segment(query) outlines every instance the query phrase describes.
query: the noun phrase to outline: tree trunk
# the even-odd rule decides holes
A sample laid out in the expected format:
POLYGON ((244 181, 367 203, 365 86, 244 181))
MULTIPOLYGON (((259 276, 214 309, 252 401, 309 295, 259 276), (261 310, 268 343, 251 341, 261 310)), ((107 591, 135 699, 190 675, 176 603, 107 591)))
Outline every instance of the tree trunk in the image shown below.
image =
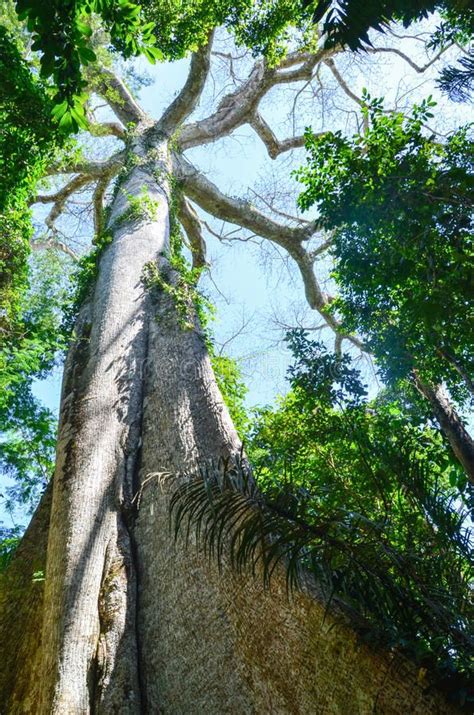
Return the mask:
POLYGON ((154 299, 142 282, 144 266, 168 249, 168 199, 166 147, 155 147, 153 173, 147 163, 147 147, 138 145, 133 149, 142 162, 130 171, 114 201, 109 224, 114 240, 103 254, 94 294, 81 313, 76 339, 67 360, 63 385, 56 469, 50 517, 47 493, 2 586, 4 653, 14 650, 9 663, 0 669, 0 712, 76 715, 91 713, 216 713, 345 713, 436 714, 456 712, 436 692, 428 691, 409 662, 359 646, 351 629, 324 615, 324 607, 308 590, 287 598, 284 573, 276 573, 271 591, 264 591, 261 581, 223 569, 222 573, 197 550, 174 540, 169 531, 167 472, 191 471, 204 462, 233 454, 241 447, 216 384, 200 328, 182 329, 173 299, 163 291, 154 299), (144 188, 157 207, 156 215, 136 216, 128 196, 138 197, 144 188), (45 585, 31 581, 33 570, 42 570, 49 521, 45 585), (156 168, 156 148, 161 157, 156 168))
MULTIPOLYGON (((143 396, 142 368, 146 361, 150 297, 143 283, 143 267, 167 249, 169 231, 167 186, 159 186, 156 179, 144 163, 132 170, 119 189, 111 210, 109 229, 113 231, 113 241, 102 256, 93 299, 82 311, 77 339, 68 356, 63 385, 56 469, 53 482, 53 499, 48 546, 43 637, 40 713, 68 713, 105 712, 138 713, 141 709, 135 620, 136 608, 136 573, 130 529, 130 512, 136 476, 143 396), (156 208, 156 216, 141 215, 136 203, 145 193, 156 208)), ((136 145, 134 154, 145 161, 147 147, 136 145)))
POLYGON ((452 406, 444 390, 441 386, 433 387, 421 379, 417 371, 414 371, 415 383, 418 390, 430 404, 434 415, 448 441, 455 456, 463 467, 470 482, 474 485, 474 441, 464 426, 460 418, 452 406))

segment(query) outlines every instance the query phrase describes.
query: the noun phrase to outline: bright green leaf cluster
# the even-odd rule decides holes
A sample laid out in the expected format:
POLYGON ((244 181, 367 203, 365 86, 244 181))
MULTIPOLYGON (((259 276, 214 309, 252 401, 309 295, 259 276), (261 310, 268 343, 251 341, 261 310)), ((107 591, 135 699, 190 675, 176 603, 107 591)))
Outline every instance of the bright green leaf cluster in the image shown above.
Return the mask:
POLYGON ((302 210, 316 205, 325 228, 334 232, 335 276, 342 295, 332 308, 340 313, 347 330, 361 333, 390 382, 406 377, 414 367, 432 384, 446 383, 458 400, 462 401, 472 389, 471 375, 474 369, 474 254, 472 231, 474 145, 469 138, 469 127, 461 128, 441 144, 424 132, 422 126, 432 115, 433 101, 429 98, 416 107, 408 120, 398 113, 384 113, 382 102, 365 96, 368 131, 349 139, 336 132, 316 138, 309 129, 306 135, 308 162, 296 175, 306 188, 298 199, 302 210))
POLYGON ((129 0, 52 0, 46 3, 41 0, 16 0, 16 7, 19 19, 25 22, 33 41, 30 49, 40 53, 40 74, 43 79, 52 79, 56 90, 54 115, 65 132, 76 131, 87 126, 83 107, 85 83, 82 74, 82 68, 96 61, 96 55, 91 43, 92 31, 89 18, 94 14, 100 16, 104 29, 109 33, 112 46, 126 58, 144 53, 152 63, 163 56, 155 45, 154 23, 144 21, 141 5, 129 0))

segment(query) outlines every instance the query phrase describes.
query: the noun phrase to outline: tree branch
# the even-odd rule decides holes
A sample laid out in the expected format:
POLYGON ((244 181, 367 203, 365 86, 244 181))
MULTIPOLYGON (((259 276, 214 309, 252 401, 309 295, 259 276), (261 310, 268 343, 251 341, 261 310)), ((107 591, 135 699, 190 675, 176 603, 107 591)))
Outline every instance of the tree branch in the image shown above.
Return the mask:
POLYGON ((90 183, 92 183, 92 179, 89 175, 79 174, 70 181, 57 192, 50 195, 39 195, 32 199, 31 203, 54 203, 45 221, 46 227, 55 234, 56 230, 54 224, 57 218, 60 216, 69 197, 74 193, 90 183))
POLYGON ((271 128, 265 121, 261 115, 256 111, 249 121, 249 123, 265 145, 269 154, 270 158, 275 159, 281 154, 292 149, 304 147, 305 142, 305 137, 302 135, 289 138, 279 141, 271 128))
POLYGON ((371 54, 384 53, 390 53, 395 54, 400 57, 413 69, 418 73, 422 74, 438 60, 454 43, 450 43, 442 48, 432 59, 422 66, 418 65, 407 55, 402 51, 397 48, 383 48, 369 47, 365 48, 367 52, 371 54))
POLYGON ((227 135, 250 120, 257 110, 260 100, 271 88, 279 84, 295 82, 311 78, 315 67, 326 57, 333 55, 338 50, 332 49, 318 51, 314 54, 308 53, 293 53, 290 60, 283 60, 279 67, 271 67, 263 60, 258 60, 254 65, 248 77, 239 88, 225 96, 219 104, 215 112, 207 118, 183 127, 179 139, 180 148, 184 149, 213 142, 222 137, 227 135), (281 70, 298 64, 300 65, 290 71, 281 70))
POLYGON ((167 134, 171 134, 195 109, 199 101, 209 72, 211 51, 214 33, 210 32, 208 43, 193 54, 189 72, 186 82, 179 94, 167 109, 161 118, 158 123, 158 128, 167 134))
POLYGON ((94 88, 97 93, 104 98, 124 126, 130 123, 138 124, 148 117, 135 100, 123 81, 111 70, 105 67, 101 67, 93 72, 92 77, 94 88))
POLYGON ((115 122, 94 122, 89 122, 88 130, 91 135, 95 137, 114 136, 123 140, 126 138, 126 132, 124 128, 121 123, 115 122))
POLYGON ((333 59, 329 58, 324 62, 330 70, 336 79, 338 83, 345 93, 348 96, 361 107, 365 107, 363 100, 354 93, 350 88, 340 73, 333 59))
POLYGON ((297 264, 303 281, 306 298, 311 308, 317 310, 325 320, 328 326, 358 347, 363 348, 362 342, 355 336, 343 334, 339 323, 329 310, 329 301, 323 292, 316 278, 313 267, 314 260, 301 244, 310 239, 319 228, 316 224, 292 227, 280 224, 261 212, 249 202, 239 198, 226 196, 211 182, 182 157, 176 156, 175 161, 176 173, 182 182, 184 192, 204 210, 214 216, 228 222, 236 224, 284 248, 297 264))
POLYGON ((110 158, 103 162, 87 161, 78 161, 77 163, 66 165, 59 164, 53 165, 46 170, 46 175, 73 174, 82 174, 94 178, 100 178, 107 175, 112 176, 119 172, 125 163, 127 153, 123 150, 114 154, 110 158))
POLYGON ((30 242, 30 247, 32 251, 35 251, 51 249, 55 249, 59 250, 67 255, 71 258, 76 262, 79 262, 79 257, 67 244, 52 237, 44 240, 35 240, 30 242))
POLYGON ((317 229, 313 224, 303 227, 291 227, 280 224, 261 212, 248 201, 235 197, 231 198, 225 195, 190 163, 178 155, 175 159, 176 172, 183 183, 183 188, 186 194, 206 211, 226 221, 237 224, 288 249, 292 248, 311 237, 317 229))
POLYGON ((178 208, 178 217, 186 233, 189 243, 192 256, 192 267, 197 269, 202 268, 208 265, 206 258, 206 245, 201 228, 201 222, 195 210, 185 197, 181 195, 178 208))
POLYGON ((310 225, 314 225, 314 222, 308 220, 298 216, 292 215, 275 207, 273 203, 253 189, 250 189, 255 196, 260 200, 274 213, 288 220, 296 222, 300 224, 310 225))

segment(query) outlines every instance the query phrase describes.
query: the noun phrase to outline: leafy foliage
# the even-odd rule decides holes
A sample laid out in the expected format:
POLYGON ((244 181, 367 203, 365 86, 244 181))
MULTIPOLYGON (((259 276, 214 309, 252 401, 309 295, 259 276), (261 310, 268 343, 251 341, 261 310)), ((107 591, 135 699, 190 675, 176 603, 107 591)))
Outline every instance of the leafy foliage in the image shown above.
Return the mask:
POLYGON ((300 0, 270 0, 264 3, 260 3, 253 0, 239 0, 232 2, 221 0, 211 3, 201 0, 192 0, 186 3, 169 3, 156 0, 144 6, 144 13, 155 22, 155 33, 158 39, 158 44, 166 56, 173 58, 180 57, 190 48, 195 48, 206 42, 209 31, 215 27, 223 25, 233 34, 238 42, 252 49, 255 54, 263 53, 271 60, 280 54, 284 43, 295 28, 303 32, 311 28, 311 10, 300 0))
POLYGON ((310 0, 306 3, 313 6, 314 10, 313 20, 318 21, 324 18, 323 30, 327 37, 327 46, 334 46, 340 44, 345 45, 354 50, 361 48, 365 44, 371 44, 368 32, 372 29, 383 32, 391 21, 401 21, 405 27, 418 20, 424 19, 436 11, 449 16, 451 24, 455 22, 467 24, 474 22, 474 12, 468 5, 460 0, 366 0, 362 3, 358 0, 319 0, 315 3, 310 0))
POLYGON ((406 378, 414 367, 428 380, 436 384, 445 382, 456 399, 463 400, 474 388, 470 379, 474 366, 474 316, 471 298, 474 291, 474 256, 472 238, 473 172, 474 164, 473 144, 469 139, 469 127, 461 128, 442 145, 423 132, 422 124, 430 118, 433 104, 430 98, 414 108, 412 116, 405 120, 401 114, 384 112, 382 102, 365 95, 368 129, 350 140, 337 132, 318 137, 307 131, 308 164, 296 174, 305 187, 298 200, 302 210, 316 205, 325 228, 334 231, 335 276, 342 295, 332 306, 340 312, 347 330, 361 332, 389 381, 406 378))
POLYGON ((30 259, 31 218, 28 202, 46 165, 60 150, 62 143, 51 118, 52 105, 44 86, 32 73, 22 58, 20 47, 15 36, 0 27, 0 71, 2 78, 0 89, 0 215, 2 226, 0 241, 0 296, 1 300, 0 329, 1 348, 0 353, 0 469, 15 480, 6 495, 6 507, 13 508, 13 502, 33 506, 51 471, 51 462, 54 451, 55 419, 49 411, 40 406, 30 390, 35 377, 43 377, 53 366, 57 352, 63 345, 59 329, 60 283, 57 277, 65 272, 53 255, 42 258, 30 259))
POLYGON ((142 54, 152 63, 164 58, 176 59, 204 44, 210 31, 217 26, 223 24, 234 32, 238 41, 252 47, 255 52, 264 52, 270 59, 277 54, 280 42, 287 38, 289 26, 308 27, 310 14, 303 6, 300 0, 275 0, 262 4, 252 0, 240 0, 236 3, 223 0, 213 3, 194 0, 190 2, 153 0, 144 2, 129 0, 54 0, 47 4, 40 0, 15 0, 18 19, 24 21, 32 39, 31 49, 39 53, 40 74, 42 78, 51 80, 55 91, 53 116, 61 128, 68 132, 88 127, 84 111, 86 83, 83 69, 97 60, 93 42, 92 17, 99 18, 102 29, 110 36, 110 48, 126 58, 142 54))
MULTIPOLYGON (((322 27, 325 37, 325 45, 331 47, 340 45, 348 47, 353 50, 359 50, 372 45, 369 30, 384 32, 392 22, 402 22, 406 28, 416 21, 428 18, 433 12, 441 14, 442 21, 426 44, 428 48, 442 47, 453 41, 468 45, 474 32, 474 9, 461 0, 366 0, 362 3, 358 0, 304 0, 303 6, 312 8, 314 23, 323 20, 322 27)), ((455 101, 465 101, 469 98, 474 80, 474 71, 472 53, 467 57, 462 59, 458 64, 444 69, 439 77, 439 86, 455 101)))
POLYGON ((23 297, 21 303, 21 315, 22 333, 20 337, 5 344, 0 353, 0 470, 14 480, 13 486, 7 489, 6 508, 12 510, 18 504, 33 509, 52 471, 54 460, 56 424, 55 416, 34 397, 32 389, 35 379, 45 377, 55 365, 58 354, 66 345, 61 326, 61 310, 65 296, 64 277, 67 273, 67 265, 54 254, 35 257, 30 272, 32 287, 23 297))
POLYGON ((474 51, 470 45, 474 32, 474 10, 455 6, 445 10, 441 13, 442 21, 428 42, 428 47, 439 48, 445 47, 452 42, 465 46, 465 55, 454 65, 448 66, 441 71, 438 81, 441 90, 447 93, 453 101, 463 102, 469 100, 474 89, 474 51))
POLYGON ((0 336, 5 337, 15 330, 21 296, 27 286, 27 260, 32 229, 28 202, 36 182, 43 172, 46 160, 51 158, 57 145, 53 123, 50 115, 52 106, 42 85, 36 80, 23 60, 17 43, 13 36, 0 26, 0 73, 2 80, 0 87, 0 220, 3 228, 0 237, 0 293, 1 297, 0 336))
POLYGON ((21 534, 21 530, 19 527, 7 528, 0 526, 0 574, 6 569, 19 543, 21 534))
POLYGON ((465 512, 456 485, 459 468, 449 460, 438 433, 415 410, 404 409, 403 402, 384 397, 369 402, 359 376, 346 357, 339 362, 319 344, 310 342, 302 332, 294 332, 289 338, 296 360, 289 377, 293 389, 275 410, 265 409, 258 415, 248 447, 254 472, 243 458, 205 467, 176 489, 170 504, 175 533, 195 534, 206 552, 222 561, 228 554, 235 569, 252 568, 268 584, 278 563, 285 565, 289 587, 294 587, 312 575, 325 602, 346 614, 363 638, 405 651, 425 667, 436 667, 460 700, 466 702, 472 644, 472 606, 468 596, 473 564, 465 512))
POLYGON ((47 4, 41 0, 15 0, 19 19, 24 20, 33 40, 31 50, 40 52, 41 78, 52 78, 56 89, 54 115, 62 128, 68 130, 86 126, 83 108, 83 92, 85 85, 80 68, 96 61, 96 56, 90 42, 92 31, 88 18, 94 13, 100 16, 104 27, 110 35, 112 46, 126 58, 143 52, 152 63, 163 56, 156 47, 153 34, 154 24, 144 22, 140 5, 129 0, 53 0, 47 4))
POLYGON ((474 91, 474 52, 472 51, 466 56, 461 58, 456 65, 447 67, 440 73, 439 84, 442 90, 446 92, 453 101, 463 102, 468 101, 474 91))

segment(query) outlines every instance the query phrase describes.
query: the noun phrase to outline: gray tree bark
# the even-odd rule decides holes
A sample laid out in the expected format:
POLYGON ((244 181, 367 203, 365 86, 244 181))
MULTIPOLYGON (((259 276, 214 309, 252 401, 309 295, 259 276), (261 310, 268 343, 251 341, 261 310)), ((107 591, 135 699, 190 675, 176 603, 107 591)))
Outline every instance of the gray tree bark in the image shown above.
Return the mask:
MULTIPOLYGON (((132 169, 121 185, 111 209, 109 228, 113 233, 113 241, 102 256, 94 295, 82 311, 76 340, 66 363, 61 402, 61 412, 48 547, 43 628, 40 701, 38 713, 141 712, 141 701, 137 656, 136 625, 136 569, 130 525, 130 510, 136 482, 143 396, 142 368, 146 361, 150 304, 150 296, 143 282, 143 267, 168 248, 169 230, 169 212, 166 180, 159 185, 152 172, 143 165, 132 169), (135 215, 130 200, 141 198, 145 193, 156 209, 156 216, 135 215)), ((144 142, 133 149, 136 156, 144 157, 148 148, 144 142)), ((155 160, 156 170, 167 169, 155 160)))

